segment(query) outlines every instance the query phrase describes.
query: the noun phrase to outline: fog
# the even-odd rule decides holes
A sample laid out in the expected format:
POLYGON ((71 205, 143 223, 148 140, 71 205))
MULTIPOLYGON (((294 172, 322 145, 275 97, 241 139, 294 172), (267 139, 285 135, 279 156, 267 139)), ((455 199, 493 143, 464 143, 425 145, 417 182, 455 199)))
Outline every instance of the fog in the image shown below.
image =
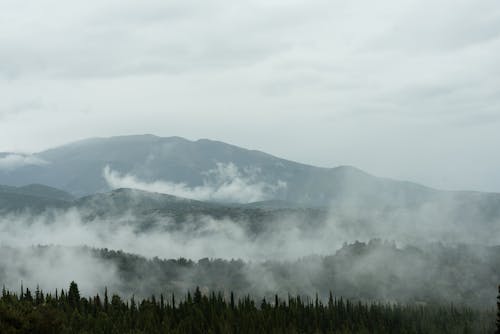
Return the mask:
POLYGON ((319 229, 304 230, 303 223, 290 217, 285 221, 275 221, 257 236, 249 234, 246 221, 234 221, 228 218, 218 220, 209 216, 195 217, 179 224, 174 223, 170 217, 156 217, 155 224, 144 231, 135 222, 141 220, 131 212, 109 218, 96 218, 90 221, 84 219, 81 212, 75 209, 32 216, 28 214, 4 216, 0 218, 0 244, 13 247, 37 245, 86 246, 98 248, 107 248, 126 251, 148 257, 175 258, 184 257, 195 260, 206 257, 229 259, 234 258, 249 260, 281 259, 293 259, 310 254, 328 254, 334 252, 344 241, 341 233, 335 233, 335 226, 325 226, 319 229))
POLYGON ((425 208, 415 213, 395 211, 389 215, 376 215, 372 212, 344 209, 343 213, 333 209, 322 219, 304 220, 304 216, 293 212, 268 221, 257 234, 250 231, 248 219, 234 220, 229 218, 217 219, 209 215, 194 215, 179 223, 171 217, 158 214, 147 227, 141 226, 141 217, 131 210, 115 217, 91 215, 83 207, 64 210, 49 210, 43 214, 17 213, 0 216, 0 245, 3 255, 0 261, 0 282, 15 291, 21 283, 34 288, 38 284, 46 290, 64 287, 72 280, 79 282, 85 294, 102 293, 104 286, 128 296, 133 294, 146 296, 151 293, 182 293, 198 285, 207 289, 234 290, 241 294, 249 293, 255 296, 290 293, 311 296, 318 292, 325 299, 330 289, 334 289, 337 295, 363 300, 456 302, 474 305, 491 305, 488 297, 500 275, 494 268, 497 251, 481 246, 460 246, 464 243, 485 244, 484 240, 498 240, 498 230, 491 230, 487 233, 473 233, 474 228, 436 220, 440 216, 433 208, 425 208), (145 257, 135 258, 122 253, 107 255, 83 246, 99 249, 120 250, 145 257), (159 260, 185 258, 196 261, 188 266, 159 260), (390 242, 370 241, 379 238, 390 242), (33 245, 50 245, 39 249, 33 245), (474 291, 473 297, 466 297, 470 291, 474 291))
POLYGON ((30 165, 43 165, 49 163, 39 158, 35 157, 31 155, 11 154, 5 154, 4 156, 0 155, 0 171, 5 170, 7 171, 16 169, 17 168, 30 165))
POLYGON ((107 285, 113 285, 120 280, 117 275, 115 266, 106 264, 100 259, 90 254, 88 250, 80 248, 62 247, 14 247, 16 248, 0 246, 2 255, 0 259, 0 280, 3 285, 15 292, 19 291, 21 284, 33 290, 38 285, 42 289, 48 292, 52 292, 56 289, 66 289, 69 282, 77 280, 83 292, 90 294, 103 291, 107 285))
POLYGON ((132 188, 151 192, 155 192, 169 194, 181 197, 207 201, 217 201, 226 202, 247 203, 271 199, 276 192, 281 189, 286 188, 286 183, 280 180, 275 184, 269 184, 256 180, 260 170, 248 168, 244 172, 240 171, 236 165, 232 163, 217 163, 215 168, 205 172, 204 184, 202 186, 190 187, 184 183, 176 183, 165 181, 146 182, 139 179, 135 176, 131 174, 122 174, 106 166, 103 171, 103 176, 108 184, 112 189, 121 188, 132 188))

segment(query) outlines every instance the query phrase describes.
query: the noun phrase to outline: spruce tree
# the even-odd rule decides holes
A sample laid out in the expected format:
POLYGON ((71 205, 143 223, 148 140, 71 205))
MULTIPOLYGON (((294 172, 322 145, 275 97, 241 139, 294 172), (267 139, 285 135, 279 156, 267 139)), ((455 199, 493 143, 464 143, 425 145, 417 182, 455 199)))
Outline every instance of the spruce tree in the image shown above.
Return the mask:
POLYGON ((230 299, 230 306, 233 311, 235 308, 235 304, 234 295, 232 291, 231 290, 230 299))
POLYGON ((26 292, 24 296, 24 300, 29 301, 27 302, 32 302, 33 300, 31 292, 28 287, 27 289, 26 287, 26 292))
POLYGON ((68 293, 68 301, 71 307, 74 308, 78 308, 80 303, 80 295, 77 284, 73 281, 70 284, 69 290, 68 293))
POLYGON ((109 301, 108 296, 107 287, 105 287, 104 300, 104 311, 106 312, 108 311, 109 301))
POLYGON ((497 311, 496 328, 496 334, 500 334, 500 284, 498 288, 497 303, 497 311))
POLYGON ((200 290, 198 286, 197 286, 195 290, 194 297, 194 303, 199 304, 200 304, 202 299, 202 295, 200 290))

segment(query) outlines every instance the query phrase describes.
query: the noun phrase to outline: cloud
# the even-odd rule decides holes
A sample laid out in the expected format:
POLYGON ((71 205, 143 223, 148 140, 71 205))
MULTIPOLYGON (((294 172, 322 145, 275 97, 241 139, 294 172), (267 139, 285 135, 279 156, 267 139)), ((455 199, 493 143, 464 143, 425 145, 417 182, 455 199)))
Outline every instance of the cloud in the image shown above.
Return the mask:
POLYGON ((215 168, 204 173, 205 175, 204 183, 202 186, 190 187, 184 183, 176 183, 165 181, 145 182, 140 180, 135 176, 131 174, 122 174, 106 166, 103 171, 103 176, 110 187, 114 189, 119 188, 130 188, 153 192, 169 194, 181 197, 199 200, 241 203, 247 203, 271 199, 276 192, 286 188, 286 183, 281 181, 273 185, 258 181, 257 178, 259 171, 249 169, 244 173, 238 169, 238 167, 232 163, 225 164, 221 163, 217 163, 215 168))
POLYGON ((24 166, 28 166, 32 165, 39 166, 43 165, 48 164, 48 162, 34 156, 29 155, 13 154, 7 154, 0 157, 0 171, 5 170, 3 171, 8 171, 16 169, 24 166))
POLYGON ((0 217, 0 246, 16 248, 37 245, 54 245, 68 247, 85 246, 121 250, 151 258, 185 258, 197 260, 203 258, 241 259, 251 261, 274 260, 292 260, 308 254, 331 254, 342 245, 342 234, 336 232, 336 228, 331 225, 315 228, 293 216, 276 218, 262 226, 263 231, 257 235, 251 232, 247 221, 243 219, 239 221, 226 218, 216 219, 208 215, 189 217, 184 221, 176 223, 167 216, 148 217, 149 228, 144 228, 140 223, 144 220, 132 212, 124 212, 119 216, 85 218, 85 210, 70 209, 63 211, 56 211, 34 216, 29 214, 6 214, 0 217))

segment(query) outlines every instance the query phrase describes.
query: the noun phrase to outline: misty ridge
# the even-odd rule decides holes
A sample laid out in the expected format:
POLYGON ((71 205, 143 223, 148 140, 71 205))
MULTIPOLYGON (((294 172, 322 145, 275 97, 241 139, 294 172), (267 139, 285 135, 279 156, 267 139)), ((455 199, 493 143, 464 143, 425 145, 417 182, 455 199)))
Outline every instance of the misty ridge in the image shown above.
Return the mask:
POLYGON ((239 295, 271 296, 275 293, 327 297, 330 292, 353 299, 375 301, 439 303, 457 303, 479 307, 491 307, 495 301, 490 297, 500 279, 498 241, 500 237, 500 195, 492 193, 440 191, 416 184, 374 177, 353 167, 321 168, 301 164, 218 142, 203 140, 193 142, 177 137, 163 138, 148 135, 90 139, 31 155, 10 153, 0 155, 0 220, 0 282, 15 290, 21 282, 32 287, 39 284, 47 289, 54 289, 76 279, 84 293, 93 294, 107 287, 122 294, 147 296, 153 293, 172 292, 180 294, 197 285, 208 291, 234 291, 239 295))

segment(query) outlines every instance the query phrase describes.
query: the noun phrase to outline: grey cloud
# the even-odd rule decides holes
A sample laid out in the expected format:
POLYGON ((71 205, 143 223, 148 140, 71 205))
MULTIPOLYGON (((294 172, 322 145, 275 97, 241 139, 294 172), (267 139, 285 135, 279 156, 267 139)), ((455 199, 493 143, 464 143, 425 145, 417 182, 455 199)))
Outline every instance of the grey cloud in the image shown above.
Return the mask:
MULTIPOLYGON (((260 33, 259 26, 249 26, 244 22, 253 22, 248 15, 246 6, 215 3, 210 6, 204 5, 197 2, 186 5, 181 3, 165 5, 155 2, 146 6, 127 2, 120 3, 120 7, 104 6, 104 9, 91 2, 83 15, 76 16, 75 20, 60 22, 66 25, 65 29, 55 30, 52 25, 43 26, 44 17, 37 17, 36 22, 42 25, 41 31, 31 31, 28 35, 0 40, 6 52, 2 53, 3 73, 8 76, 37 75, 52 77, 106 77, 136 75, 162 72, 169 73, 249 65, 283 49, 282 43, 260 33), (229 15, 232 11, 242 16, 240 20, 235 20, 229 15), (238 33, 246 36, 242 38, 235 38, 238 33), (34 37, 41 37, 41 40, 29 40, 34 37), (183 16, 185 20, 179 20, 178 15, 183 16)), ((22 31, 30 29, 21 20, 13 22, 22 31)))

